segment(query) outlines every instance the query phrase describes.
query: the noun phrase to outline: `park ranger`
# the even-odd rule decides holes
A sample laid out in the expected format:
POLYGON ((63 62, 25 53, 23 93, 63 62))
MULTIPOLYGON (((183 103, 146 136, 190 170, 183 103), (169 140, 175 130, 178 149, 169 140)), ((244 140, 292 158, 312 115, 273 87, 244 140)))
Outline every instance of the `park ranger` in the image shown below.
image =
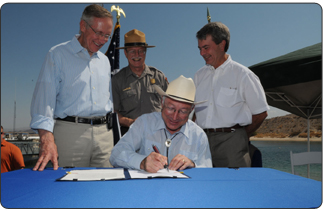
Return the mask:
POLYGON ((122 135, 126 133, 129 127, 140 115, 157 111, 157 112, 161 111, 161 96, 154 90, 153 86, 154 84, 160 86, 165 92, 168 86, 168 82, 163 72, 151 66, 147 66, 145 63, 147 48, 151 48, 156 46, 150 46, 146 43, 145 34, 137 29, 133 29, 125 34, 125 43, 124 47, 120 47, 116 49, 124 49, 124 53, 128 61, 128 66, 120 70, 112 79, 112 89, 114 104, 114 109, 118 116, 120 122, 122 135))

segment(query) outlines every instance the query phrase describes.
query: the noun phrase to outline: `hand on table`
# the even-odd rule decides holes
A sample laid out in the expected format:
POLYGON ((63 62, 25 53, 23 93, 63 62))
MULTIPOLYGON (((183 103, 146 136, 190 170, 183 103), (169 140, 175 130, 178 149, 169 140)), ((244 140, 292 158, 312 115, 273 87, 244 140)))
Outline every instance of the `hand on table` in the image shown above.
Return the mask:
POLYGON ((58 169, 58 159, 57 161, 58 156, 57 147, 54 141, 54 136, 51 132, 44 130, 39 129, 38 132, 39 132, 40 140, 40 144, 39 157, 37 162, 34 168, 33 169, 34 171, 38 170, 39 171, 43 171, 49 161, 52 161, 53 165, 53 169, 56 170, 58 169))

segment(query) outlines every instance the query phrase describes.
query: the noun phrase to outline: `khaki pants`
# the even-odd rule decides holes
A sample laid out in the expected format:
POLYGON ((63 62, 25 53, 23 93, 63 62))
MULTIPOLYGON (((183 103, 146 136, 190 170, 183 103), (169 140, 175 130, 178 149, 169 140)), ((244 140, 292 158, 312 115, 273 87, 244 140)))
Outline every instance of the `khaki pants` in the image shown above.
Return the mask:
POLYGON ((54 131, 54 137, 58 152, 59 157, 58 161, 60 167, 68 166, 83 167, 112 167, 109 160, 113 146, 113 134, 112 130, 107 130, 106 124, 90 126, 90 124, 76 123, 58 120, 56 120, 54 131))
POLYGON ((249 141, 246 132, 244 128, 240 128, 235 130, 235 132, 216 132, 206 133, 208 138, 211 152, 212 158, 213 167, 251 167, 251 160, 249 154, 249 141))

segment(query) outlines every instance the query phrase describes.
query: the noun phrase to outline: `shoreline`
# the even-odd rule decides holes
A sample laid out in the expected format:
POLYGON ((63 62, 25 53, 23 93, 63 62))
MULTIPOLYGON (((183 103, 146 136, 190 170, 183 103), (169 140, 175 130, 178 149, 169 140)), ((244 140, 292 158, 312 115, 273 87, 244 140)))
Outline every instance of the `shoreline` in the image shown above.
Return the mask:
MULTIPOLYGON (((307 138, 291 137, 280 138, 268 137, 261 137, 263 138, 255 137, 250 137, 250 140, 253 141, 284 141, 282 142, 286 141, 301 142, 307 142, 307 138)), ((310 142, 322 142, 322 137, 318 138, 310 138, 310 142)))

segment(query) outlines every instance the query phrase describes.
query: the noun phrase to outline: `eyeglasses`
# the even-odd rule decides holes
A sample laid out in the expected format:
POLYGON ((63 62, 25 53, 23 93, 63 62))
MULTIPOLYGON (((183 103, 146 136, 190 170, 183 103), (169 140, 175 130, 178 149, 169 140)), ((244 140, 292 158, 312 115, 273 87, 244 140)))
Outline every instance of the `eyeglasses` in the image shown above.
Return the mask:
POLYGON ((144 55, 146 52, 146 50, 140 49, 138 51, 136 50, 130 50, 126 52, 131 55, 135 55, 137 51, 139 55, 144 55))
POLYGON ((87 22, 87 24, 93 31, 98 37, 104 37, 105 39, 109 39, 112 37, 108 34, 106 34, 106 35, 101 32, 98 32, 94 30, 91 26, 86 20, 82 19, 86 24, 87 22))
MULTIPOLYGON (((179 115, 184 116, 189 114, 191 112, 189 110, 185 110, 182 109, 178 110, 179 115)), ((164 106, 168 112, 168 113, 172 114, 176 112, 177 110, 175 108, 169 107, 165 105, 164 106)))

